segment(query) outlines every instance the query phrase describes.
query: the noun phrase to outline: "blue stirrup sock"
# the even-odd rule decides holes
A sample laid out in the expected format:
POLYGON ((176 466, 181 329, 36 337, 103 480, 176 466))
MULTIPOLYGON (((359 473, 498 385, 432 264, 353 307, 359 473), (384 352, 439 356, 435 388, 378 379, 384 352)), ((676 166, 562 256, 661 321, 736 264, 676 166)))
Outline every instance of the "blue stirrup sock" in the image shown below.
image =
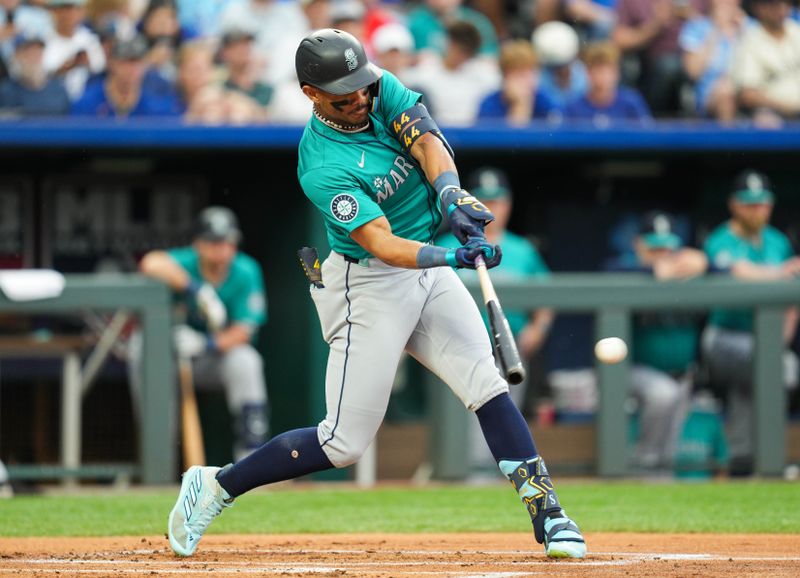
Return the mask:
POLYGON ((320 446, 316 427, 309 427, 285 432, 273 438, 250 455, 236 463, 225 467, 217 475, 217 480, 230 496, 236 497, 254 488, 268 484, 295 478, 312 473, 329 469, 334 467, 320 446))
POLYGON ((478 418, 485 439, 496 462, 509 459, 516 459, 520 460, 526 457, 537 456, 538 452, 527 423, 511 399, 508 393, 502 393, 486 403, 475 412, 478 418))
POLYGON ((539 456, 527 423, 507 392, 495 397, 476 411, 486 441, 501 471, 512 483, 517 491, 531 518, 536 539, 540 543, 544 542, 546 517, 561 517, 561 507, 543 459, 539 456))

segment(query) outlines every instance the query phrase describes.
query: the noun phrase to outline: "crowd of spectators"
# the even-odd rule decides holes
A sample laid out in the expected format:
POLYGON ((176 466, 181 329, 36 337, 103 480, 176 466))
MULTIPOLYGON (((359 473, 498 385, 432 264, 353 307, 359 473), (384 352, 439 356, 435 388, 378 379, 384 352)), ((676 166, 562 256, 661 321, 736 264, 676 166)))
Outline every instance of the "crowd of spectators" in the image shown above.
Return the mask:
POLYGON ((313 29, 334 26, 361 38, 370 57, 422 94, 441 125, 463 125, 500 120, 518 126, 532 121, 558 123, 576 119, 602 127, 614 122, 649 123, 653 117, 712 119, 722 123, 750 122, 775 127, 800 115, 800 22, 791 0, 534 0, 513 3, 495 0, 0 0, 0 116, 89 115, 104 117, 172 116, 203 123, 305 123, 311 107, 298 88, 294 70, 294 53, 300 39, 313 29))

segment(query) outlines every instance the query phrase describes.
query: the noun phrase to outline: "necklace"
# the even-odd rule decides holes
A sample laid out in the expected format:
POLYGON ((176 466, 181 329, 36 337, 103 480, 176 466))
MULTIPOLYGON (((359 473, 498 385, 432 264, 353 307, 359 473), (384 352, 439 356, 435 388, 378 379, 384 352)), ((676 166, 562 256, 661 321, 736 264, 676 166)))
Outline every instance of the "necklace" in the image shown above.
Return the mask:
POLYGON ((369 119, 362 126, 354 125, 342 125, 323 117, 314 107, 313 112, 316 118, 328 126, 338 131, 345 133, 357 133, 365 131, 369 128, 369 119))

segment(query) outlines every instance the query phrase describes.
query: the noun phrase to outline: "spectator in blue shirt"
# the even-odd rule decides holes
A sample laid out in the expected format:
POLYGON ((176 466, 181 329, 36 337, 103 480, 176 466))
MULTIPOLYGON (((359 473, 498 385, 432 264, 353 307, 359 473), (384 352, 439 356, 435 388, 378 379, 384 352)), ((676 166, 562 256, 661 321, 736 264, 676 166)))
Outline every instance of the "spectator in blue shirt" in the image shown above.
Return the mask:
POLYGON ((88 86, 86 92, 73 106, 72 111, 73 115, 89 115, 108 118, 121 117, 137 117, 175 115, 177 107, 173 98, 151 92, 143 84, 146 68, 145 58, 147 54, 147 44, 142 38, 136 37, 129 40, 118 40, 113 46, 107 76, 104 82, 97 82, 88 86))
POLYGON ((562 108, 579 97, 584 95, 588 86, 588 81, 585 66, 578 57, 579 53, 580 41, 578 35, 572 27, 562 22, 552 21, 541 25, 534 32, 532 36, 532 43, 542 67, 539 86, 542 92, 546 94, 552 101, 562 108))
POLYGON ((542 119, 560 116, 560 109, 552 99, 539 88, 540 69, 538 59, 530 43, 522 39, 506 42, 501 48, 500 65, 503 79, 501 89, 488 95, 480 104, 478 116, 479 120, 491 119, 506 120, 509 124, 520 125, 528 124, 533 119, 542 119))
POLYGON ((652 118, 649 108, 637 91, 620 85, 620 52, 611 42, 590 43, 585 52, 584 57, 589 79, 589 88, 586 94, 569 104, 564 114, 567 119, 584 119, 591 120, 595 126, 601 127, 606 126, 615 121, 627 121, 644 122, 652 118))
POLYGON ((0 109, 12 111, 26 116, 41 115, 60 115, 69 113, 70 103, 63 81, 48 76, 43 65, 43 56, 45 43, 42 37, 27 35, 19 35, 14 42, 15 49, 12 64, 12 76, 0 83, 0 109))
POLYGON ((731 77, 731 72, 734 65, 734 55, 745 29, 749 24, 747 16, 740 6, 740 0, 711 0, 711 10, 708 17, 702 16, 691 19, 682 28, 679 39, 685 72, 694 81, 696 108, 701 114, 714 117, 723 122, 732 122, 737 114, 736 90, 731 77))

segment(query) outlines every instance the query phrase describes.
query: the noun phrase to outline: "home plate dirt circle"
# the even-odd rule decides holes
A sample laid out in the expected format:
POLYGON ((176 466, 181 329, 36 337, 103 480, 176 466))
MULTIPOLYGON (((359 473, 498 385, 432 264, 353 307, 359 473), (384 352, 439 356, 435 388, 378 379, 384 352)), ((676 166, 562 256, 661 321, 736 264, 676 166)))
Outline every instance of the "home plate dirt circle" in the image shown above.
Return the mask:
POLYGON ((82 577, 165 576, 192 576, 210 574, 221 577, 266 576, 363 577, 391 578, 398 577, 509 578, 529 576, 565 577, 712 576, 746 576, 795 577, 800 575, 800 535, 752 535, 591 533, 586 536, 590 554, 584 560, 549 560, 529 534, 347 534, 325 535, 206 535, 196 556, 181 559, 172 554, 165 537, 72 538, 0 538, 0 576, 78 576, 82 577))

